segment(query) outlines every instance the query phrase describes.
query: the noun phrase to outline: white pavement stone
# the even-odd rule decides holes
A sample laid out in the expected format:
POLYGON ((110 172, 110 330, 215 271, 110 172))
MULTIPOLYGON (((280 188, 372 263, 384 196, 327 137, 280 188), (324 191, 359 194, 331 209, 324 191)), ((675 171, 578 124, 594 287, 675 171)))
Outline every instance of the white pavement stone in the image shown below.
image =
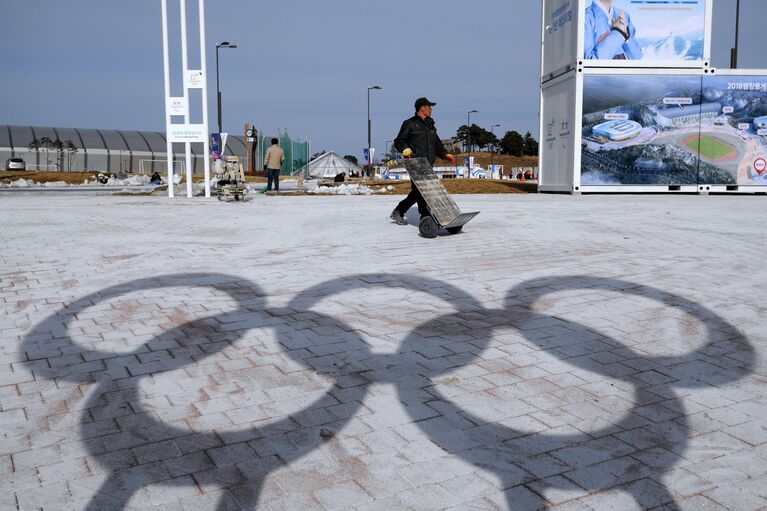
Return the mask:
POLYGON ((682 509, 758 509, 767 507, 767 306, 764 302, 767 200, 762 197, 497 195, 455 197, 462 209, 482 211, 459 235, 420 239, 415 208, 404 228, 387 220, 398 196, 269 197, 238 203, 162 197, 0 195, 4 219, 0 243, 0 508, 85 508, 91 500, 116 509, 284 509, 500 509, 623 510, 675 505, 682 509))

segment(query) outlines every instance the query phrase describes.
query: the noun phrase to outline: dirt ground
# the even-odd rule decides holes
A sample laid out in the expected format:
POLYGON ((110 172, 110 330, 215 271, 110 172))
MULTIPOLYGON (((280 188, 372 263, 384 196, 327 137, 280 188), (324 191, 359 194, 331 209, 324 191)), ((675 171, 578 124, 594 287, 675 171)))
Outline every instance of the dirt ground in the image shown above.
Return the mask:
MULTIPOLYGON (((442 181, 449 193, 454 194, 488 194, 511 193, 529 193, 537 191, 537 183, 533 181, 520 182, 515 180, 463 179, 443 179, 442 181)), ((54 172, 32 171, 8 171, 0 170, 0 181, 6 184, 21 178, 38 182, 50 182, 63 181, 69 184, 81 184, 86 180, 92 181, 98 173, 94 172, 54 172)), ((349 179, 346 183, 358 183, 377 188, 383 186, 390 186, 394 188, 384 193, 394 195, 403 195, 409 192, 410 186, 410 181, 369 180, 365 179, 349 179)), ((499 155, 494 155, 494 163, 504 165, 504 170, 508 173, 512 167, 533 167, 538 165, 538 157, 518 157, 499 155)), ((474 153, 476 164, 486 168, 490 162, 490 155, 486 153, 474 153)), ((267 181, 262 177, 247 176, 245 181, 256 183, 267 181)), ((434 166, 448 166, 449 162, 438 159, 434 166)), ((462 161, 464 155, 455 156, 458 162, 462 161)), ((196 176, 194 181, 202 181, 201 177, 196 176)), ((294 179, 282 177, 281 180, 294 179)))

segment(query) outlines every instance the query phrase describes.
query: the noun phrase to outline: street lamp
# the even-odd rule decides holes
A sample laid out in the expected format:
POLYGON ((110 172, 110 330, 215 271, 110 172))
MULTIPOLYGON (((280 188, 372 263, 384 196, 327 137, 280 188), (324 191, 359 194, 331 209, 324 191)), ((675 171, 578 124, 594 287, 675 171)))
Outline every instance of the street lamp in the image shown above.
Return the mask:
MULTIPOLYGON (((222 101, 222 97, 220 89, 219 72, 219 48, 237 48, 237 46, 225 41, 220 43, 216 44, 216 79, 217 101, 218 125, 218 133, 220 134, 222 131, 222 107, 221 109, 222 101)), ((219 149, 223 153, 223 147, 219 149)))
MULTIPOLYGON (((490 177, 492 178, 494 171, 494 144, 492 140, 491 141, 491 156, 490 171, 491 175, 490 177)), ((491 135, 494 135, 493 130, 496 127, 500 127, 500 124, 493 124, 490 128, 491 135)), ((493 138, 492 136, 491 139, 493 138)))
POLYGON ((466 178, 470 177, 471 167, 471 154, 472 150, 471 137, 471 128, 470 115, 473 113, 478 113, 478 110, 474 109, 467 112, 467 131, 468 151, 467 174, 466 178))
POLYGON ((733 69, 737 69, 738 65, 737 61, 738 59, 739 28, 740 0, 737 0, 736 7, 735 35, 735 47, 731 49, 731 62, 730 67, 733 69))
POLYGON ((382 90, 382 87, 376 85, 372 86, 367 86, 367 109, 368 137, 367 141, 368 153, 368 165, 372 164, 372 157, 370 153, 371 145, 371 129, 370 106, 370 90, 382 90))

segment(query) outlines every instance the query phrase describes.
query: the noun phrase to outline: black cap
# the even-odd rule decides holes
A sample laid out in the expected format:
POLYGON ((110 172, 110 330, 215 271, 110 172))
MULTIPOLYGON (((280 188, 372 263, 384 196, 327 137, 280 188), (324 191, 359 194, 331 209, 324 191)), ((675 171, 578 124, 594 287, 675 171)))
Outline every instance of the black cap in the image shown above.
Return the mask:
POLYGON ((430 101, 426 98, 424 97, 420 97, 422 98, 418 98, 415 102, 415 110, 417 111, 423 106, 434 106, 437 104, 435 103, 430 101))

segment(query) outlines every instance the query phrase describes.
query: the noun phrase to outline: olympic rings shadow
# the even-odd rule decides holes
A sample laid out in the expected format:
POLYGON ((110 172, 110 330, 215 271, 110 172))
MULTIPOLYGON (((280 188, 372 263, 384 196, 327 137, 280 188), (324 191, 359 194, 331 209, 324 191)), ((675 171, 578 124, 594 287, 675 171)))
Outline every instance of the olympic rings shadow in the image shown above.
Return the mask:
MULTIPOLYGON (((743 334, 716 313, 685 298, 658 289, 621 280, 576 276, 561 276, 526 281, 508 292, 504 310, 483 309, 471 296, 450 294, 461 312, 442 315, 415 328, 394 355, 378 355, 386 360, 375 365, 380 368, 363 374, 373 381, 394 384, 407 410, 429 405, 440 416, 413 422, 442 450, 497 475, 505 489, 534 481, 537 493, 552 488, 570 490, 576 484, 588 493, 617 488, 629 493, 643 509, 663 505, 670 509, 678 509, 671 492, 658 480, 656 485, 634 484, 644 478, 660 479, 671 470, 686 449, 690 433, 684 405, 674 391, 732 383, 754 371, 755 351, 743 334), (454 405, 434 384, 435 379, 476 359, 489 345, 497 328, 515 328, 533 345, 577 368, 620 380, 633 388, 633 406, 622 419, 587 433, 553 434, 524 431, 485 420, 454 405), (703 324, 709 337, 702 347, 686 355, 650 357, 634 351, 595 329, 576 321, 534 312, 535 304, 548 294, 571 290, 608 291, 652 300, 680 311, 703 324), (615 354, 631 355, 638 368, 619 375, 606 370, 607 365, 587 356, 564 356, 565 348, 588 337, 615 354), (660 386, 636 377, 650 366, 668 380, 660 386), (713 362, 727 354, 742 362, 740 368, 720 368, 713 362), (417 359, 421 353, 444 353, 441 358, 417 359), (596 472, 578 473, 579 469, 589 466, 607 467, 596 472), (569 472, 573 479, 551 477, 569 472), (643 466, 638 459, 650 460, 643 466)), ((396 287, 440 296, 444 290, 428 279, 387 275, 359 275, 355 277, 332 280, 299 294, 289 307, 305 311, 321 300, 358 286, 396 287)), ((511 492, 507 494, 508 509, 516 509, 511 492)))
MULTIPOLYGON (((93 410, 133 410, 126 428, 92 433, 82 441, 88 453, 110 474, 85 509, 91 510, 124 509, 137 490, 151 484, 170 486, 221 486, 227 491, 218 503, 218 509, 238 509, 242 506, 255 508, 264 479, 271 471, 295 461, 334 437, 336 431, 353 417, 364 398, 365 387, 349 388, 351 407, 344 408, 331 424, 334 428, 304 425, 315 423, 317 412, 339 404, 331 389, 304 410, 264 426, 224 432, 197 432, 160 423, 142 406, 136 381, 125 389, 118 384, 126 375, 126 366, 137 361, 136 356, 161 353, 163 365, 154 374, 179 368, 220 352, 236 343, 251 328, 267 327, 273 317, 266 311, 263 291, 253 283, 223 274, 178 274, 155 278, 142 279, 111 287, 81 298, 38 324, 25 338, 23 349, 37 377, 97 386, 83 408, 81 427, 85 432, 94 430, 93 410), (178 286, 207 287, 226 294, 239 305, 236 310, 185 323, 165 332, 128 354, 117 355, 78 346, 67 333, 68 324, 87 308, 128 293, 178 286), (220 468, 209 461, 200 463, 205 451, 225 447, 231 460, 220 468), (251 443, 285 438, 285 443, 267 455, 258 457, 251 443), (34 361, 66 356, 68 363, 40 372, 34 361), (172 454, 164 454, 163 449, 171 441, 176 445, 172 454), (140 463, 136 456, 138 452, 153 459, 148 463, 140 463), (85 361, 99 361, 96 369, 85 361)), ((323 323, 348 331, 352 329, 324 316, 323 323)), ((327 372, 339 378, 345 374, 327 372)))
MULTIPOLYGON (((81 438, 86 450, 109 475, 86 509, 123 509, 138 490, 149 485, 182 486, 217 486, 225 490, 217 509, 256 508, 265 477, 329 442, 359 411, 371 383, 393 383, 406 409, 432 408, 436 417, 414 422, 432 441, 448 453, 499 476, 505 489, 534 481, 540 491, 561 486, 561 480, 550 476, 578 470, 585 465, 584 454, 603 453, 599 461, 617 461, 605 480, 576 482, 590 493, 620 486, 643 507, 660 504, 677 509, 671 494, 661 483, 661 495, 651 498, 629 482, 637 480, 631 456, 657 446, 681 455, 687 446, 689 431, 682 402, 674 390, 731 382, 751 373, 754 363, 753 347, 734 327, 705 307, 670 293, 624 281, 572 276, 538 279, 518 285, 508 293, 504 309, 486 309, 471 295, 449 284, 429 278, 387 274, 358 275, 329 281, 299 293, 286 308, 269 308, 262 289, 251 282, 224 274, 183 274, 131 281, 81 298, 36 325, 22 344, 35 377, 95 386, 82 410, 82 431, 93 429, 93 410, 126 408, 134 412, 127 427, 81 438), (125 366, 141 354, 163 353, 163 367, 153 374, 177 369, 227 349, 254 328, 274 329, 279 344, 293 361, 335 382, 332 388, 305 409, 265 425, 224 432, 197 432, 162 423, 142 407, 137 384, 124 388, 125 366), (487 349, 497 328, 513 328, 542 349, 579 368, 621 380, 634 388, 634 406, 618 423, 587 433, 560 435, 528 432, 489 422, 456 406, 435 387, 433 379, 474 362, 487 349), (566 357, 550 347, 571 344, 567 329, 597 338, 613 349, 630 349, 585 324, 535 312, 534 305, 552 291, 584 289, 610 291, 651 299, 683 311, 706 326, 710 338, 702 348, 678 358, 635 356, 673 380, 661 396, 631 374, 615 376, 604 372, 600 363, 588 357, 566 357), (66 329, 74 318, 89 307, 124 294, 177 286, 206 287, 227 295, 237 303, 237 309, 173 327, 126 355, 104 352, 76 344, 66 329), (429 294, 456 310, 418 325, 402 342, 396 354, 374 354, 359 333, 340 320, 312 310, 318 302, 344 292, 373 287, 397 288, 429 294), (205 458, 210 449, 227 448, 230 465, 201 471, 199 465, 178 463, 179 458, 205 458), (713 374, 711 360, 735 352, 743 367, 713 374), (311 313, 312 323, 328 329, 320 335, 291 318, 293 314, 311 313), (646 416, 667 414, 675 410, 674 421, 663 421, 663 430, 653 430, 646 416), (643 428, 643 447, 621 441, 621 434, 643 428), (540 326, 555 319, 564 328, 558 333, 542 336, 540 326), (37 361, 61 357, 71 361, 42 371, 37 361), (135 452, 158 449, 151 463, 140 463, 135 452), (269 440, 271 449, 260 454, 251 445, 269 440), (167 454, 160 447, 171 441, 179 449, 167 454), (327 418, 327 409, 341 410, 327 418)), ((662 476, 675 465, 671 459, 655 460, 654 470, 662 476)), ((515 509, 509 493, 508 509, 515 509)))

